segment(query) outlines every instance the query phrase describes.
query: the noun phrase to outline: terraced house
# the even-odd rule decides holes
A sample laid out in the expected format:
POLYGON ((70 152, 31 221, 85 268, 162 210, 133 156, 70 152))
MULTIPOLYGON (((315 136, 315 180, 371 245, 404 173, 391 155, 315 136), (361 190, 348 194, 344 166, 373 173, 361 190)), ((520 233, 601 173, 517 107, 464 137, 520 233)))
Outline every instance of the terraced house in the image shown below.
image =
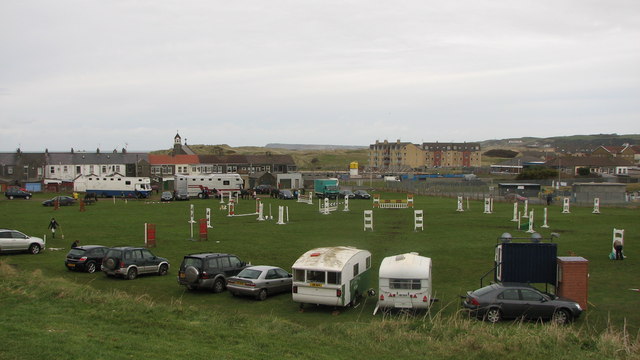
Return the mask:
POLYGON ((481 166, 481 148, 479 143, 425 143, 419 145, 408 142, 402 142, 398 139, 396 142, 380 141, 376 140, 376 144, 371 144, 369 148, 369 164, 372 169, 376 171, 385 171, 396 172, 401 171, 424 170, 431 168, 446 168, 477 167, 481 166))

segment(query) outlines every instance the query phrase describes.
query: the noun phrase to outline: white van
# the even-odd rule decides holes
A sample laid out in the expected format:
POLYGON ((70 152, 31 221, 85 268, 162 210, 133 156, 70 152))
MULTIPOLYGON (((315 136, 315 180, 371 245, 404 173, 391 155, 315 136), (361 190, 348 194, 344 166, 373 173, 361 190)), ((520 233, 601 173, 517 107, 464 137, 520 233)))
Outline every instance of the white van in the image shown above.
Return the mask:
POLYGON ((293 301, 300 303, 300 308, 305 304, 311 304, 337 306, 347 306, 356 304, 359 297, 366 295, 370 281, 371 252, 351 247, 339 246, 331 247, 317 248, 306 252, 292 265, 293 275, 292 293, 293 301))
POLYGON ((379 308, 392 308, 417 309, 428 308, 432 301, 431 259, 427 257, 419 256, 418 253, 412 252, 383 258, 379 271, 379 299, 376 307, 374 311, 374 316, 379 308))

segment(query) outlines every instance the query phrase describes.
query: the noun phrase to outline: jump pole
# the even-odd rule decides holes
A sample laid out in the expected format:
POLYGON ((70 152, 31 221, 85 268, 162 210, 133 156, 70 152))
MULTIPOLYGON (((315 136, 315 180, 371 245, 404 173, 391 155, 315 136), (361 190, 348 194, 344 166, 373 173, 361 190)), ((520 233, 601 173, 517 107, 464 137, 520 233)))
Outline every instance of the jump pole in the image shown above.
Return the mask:
POLYGON ((546 206, 544 209, 543 215, 543 225, 540 227, 545 228, 549 228, 548 224, 547 223, 547 214, 548 212, 546 206))
POLYGON ((212 228, 211 221, 211 210, 210 208, 206 208, 206 214, 207 228, 212 228))
POLYGON ((513 215, 512 222, 517 222, 518 220, 518 201, 514 202, 513 215))

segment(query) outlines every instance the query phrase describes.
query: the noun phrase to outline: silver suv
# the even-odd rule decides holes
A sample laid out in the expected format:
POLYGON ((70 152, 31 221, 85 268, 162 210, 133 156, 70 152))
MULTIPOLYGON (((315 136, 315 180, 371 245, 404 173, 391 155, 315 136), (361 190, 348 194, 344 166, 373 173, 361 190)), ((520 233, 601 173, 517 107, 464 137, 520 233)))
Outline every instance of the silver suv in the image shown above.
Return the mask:
POLYGON ((109 249, 102 262, 101 269, 108 276, 120 276, 126 279, 131 280, 135 279, 139 274, 147 274, 151 273, 159 275, 167 275, 170 264, 166 258, 156 256, 147 249, 138 247, 116 247, 109 249))
POLYGON ((36 237, 32 237, 16 230, 0 229, 0 252, 11 251, 27 251, 32 254, 37 254, 41 252, 41 250, 45 249, 45 243, 43 239, 36 237))

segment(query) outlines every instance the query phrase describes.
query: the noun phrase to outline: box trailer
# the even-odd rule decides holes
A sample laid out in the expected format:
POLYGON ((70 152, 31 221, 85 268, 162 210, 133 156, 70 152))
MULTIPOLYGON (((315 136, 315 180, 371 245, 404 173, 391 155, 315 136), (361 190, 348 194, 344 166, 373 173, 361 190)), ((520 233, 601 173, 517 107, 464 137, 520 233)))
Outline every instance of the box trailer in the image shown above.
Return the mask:
POLYGON ((174 190, 178 193, 187 193, 189 197, 194 197, 205 198, 214 195, 219 194, 223 196, 228 195, 230 191, 234 195, 239 194, 243 188, 244 182, 239 174, 210 174, 188 175, 178 175, 174 176, 174 190))
POLYGON ((370 281, 371 255, 369 251, 343 246, 312 249, 303 254, 292 266, 293 274, 292 294, 294 302, 300 303, 300 308, 305 304, 327 305, 344 307, 356 304, 361 296, 366 295, 370 281))
POLYGON ((74 181, 74 192, 81 192, 92 193, 98 196, 113 197, 119 196, 126 197, 147 198, 151 193, 150 177, 127 177, 115 174, 108 176, 86 175, 78 176, 74 181))
POLYGON ((412 252, 393 256, 385 257, 382 262, 379 269, 379 299, 373 314, 380 308, 423 309, 428 308, 432 302, 432 279, 431 275, 432 265, 431 259, 427 257, 421 256, 418 253, 412 252))

